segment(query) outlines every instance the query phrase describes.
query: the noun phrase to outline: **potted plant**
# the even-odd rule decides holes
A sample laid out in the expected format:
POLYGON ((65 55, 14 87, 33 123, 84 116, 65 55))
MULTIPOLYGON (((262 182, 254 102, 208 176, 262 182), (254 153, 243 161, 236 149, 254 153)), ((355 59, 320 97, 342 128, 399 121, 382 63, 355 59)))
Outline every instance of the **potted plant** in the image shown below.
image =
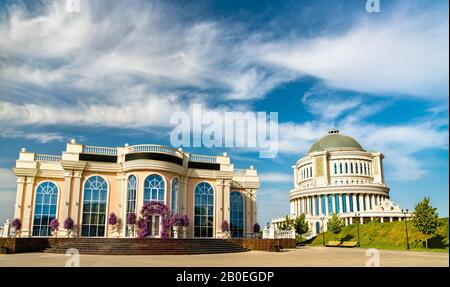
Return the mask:
POLYGON ((128 236, 130 236, 134 237, 134 232, 136 221, 136 214, 134 213, 128 213, 127 216, 127 224, 128 236))
POLYGON ((73 237, 74 221, 69 217, 65 219, 64 224, 64 228, 66 231, 66 236, 69 237, 73 237))
POLYGON ((14 237, 17 237, 20 233, 22 225, 22 224, 19 218, 15 218, 12 223, 13 231, 14 237))
POLYGON ((221 225, 222 234, 223 238, 229 238, 229 232, 230 228, 229 223, 225 220, 224 220, 221 225))
POLYGON ((114 237, 118 237, 117 231, 118 217, 114 214, 116 213, 110 213, 109 217, 108 218, 108 223, 111 227, 111 231, 114 237))
POLYGON ((181 216, 180 220, 180 224, 182 229, 182 236, 183 238, 187 238, 187 229, 189 225, 189 218, 186 213, 185 215, 181 216))
POLYGON ((254 233, 256 238, 260 238, 260 225, 257 223, 255 223, 253 227, 253 231, 254 233))
POLYGON ((181 216, 177 213, 176 213, 172 216, 171 220, 173 231, 173 237, 175 238, 179 238, 179 230, 182 225, 182 216, 181 216))
POLYGON ((57 235, 59 228, 60 223, 59 222, 57 218, 53 218, 50 222, 50 229, 53 236, 57 237, 57 235))

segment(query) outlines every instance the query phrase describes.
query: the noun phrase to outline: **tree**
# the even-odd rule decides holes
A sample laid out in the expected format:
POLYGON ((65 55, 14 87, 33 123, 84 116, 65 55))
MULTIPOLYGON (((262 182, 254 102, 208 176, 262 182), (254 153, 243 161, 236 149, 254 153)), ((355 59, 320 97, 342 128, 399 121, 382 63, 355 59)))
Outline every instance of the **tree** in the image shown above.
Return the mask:
POLYGON ((293 225, 295 230, 298 235, 302 235, 308 232, 309 229, 308 224, 305 219, 305 214, 302 214, 296 218, 293 225))
POLYGON ((339 217, 337 214, 333 214, 331 218, 328 222, 327 226, 329 231, 330 231, 335 234, 337 234, 341 232, 345 225, 344 220, 340 218, 339 217))
POLYGON ((288 215, 286 215, 285 220, 281 225, 280 228, 280 230, 288 230, 292 229, 294 222, 292 219, 290 219, 288 215))
POLYGON ((424 234, 426 238, 425 243, 428 249, 428 240, 436 233, 439 226, 439 219, 437 209, 432 207, 429 203, 429 199, 430 198, 426 197, 415 206, 414 215, 412 219, 413 224, 418 230, 424 234))

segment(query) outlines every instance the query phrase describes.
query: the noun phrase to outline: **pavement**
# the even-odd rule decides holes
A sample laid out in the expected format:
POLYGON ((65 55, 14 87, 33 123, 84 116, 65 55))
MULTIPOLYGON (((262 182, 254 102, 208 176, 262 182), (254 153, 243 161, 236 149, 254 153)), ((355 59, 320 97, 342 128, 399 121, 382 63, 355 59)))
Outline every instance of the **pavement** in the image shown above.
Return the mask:
MULTIPOLYGON (((338 248, 312 247, 308 246, 276 252, 253 251, 240 253, 193 255, 144 255, 140 256, 102 255, 79 255, 79 265, 83 267, 118 267, 122 266, 131 267, 259 267, 332 267, 336 266, 349 267, 363 267, 367 265, 373 266, 390 267, 429 267, 436 266, 449 267, 449 253, 441 252, 426 252, 379 250, 356 248, 338 248)), ((63 267, 73 262, 77 262, 77 258, 64 254, 30 253, 0 255, 0 267, 48 267, 63 267)))

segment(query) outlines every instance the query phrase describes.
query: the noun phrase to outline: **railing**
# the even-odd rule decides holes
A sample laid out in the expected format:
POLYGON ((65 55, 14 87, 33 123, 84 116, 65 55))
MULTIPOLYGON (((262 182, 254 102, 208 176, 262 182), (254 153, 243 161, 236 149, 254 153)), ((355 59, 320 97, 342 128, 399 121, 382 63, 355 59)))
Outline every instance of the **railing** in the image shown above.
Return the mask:
POLYGON ((53 162, 60 162, 61 160, 61 156, 52 155, 37 154, 35 155, 35 159, 36 161, 53 162))
POLYGON ((278 239, 295 239, 295 230, 276 230, 275 233, 275 238, 278 239))
POLYGON ((182 153, 177 150, 166 146, 150 144, 140 144, 142 145, 138 145, 130 146, 131 153, 132 152, 138 153, 141 152, 151 152, 164 153, 172 155, 179 157, 182 157, 182 153))
POLYGON ((109 155, 116 156, 117 154, 117 148, 106 147, 92 146, 83 146, 82 154, 83 153, 90 154, 105 155, 109 155))
POLYGON ((212 163, 217 163, 217 157, 215 156, 211 156, 201 155, 191 154, 189 158, 189 161, 195 162, 212 163))
POLYGON ((245 169, 234 169, 234 174, 245 175, 247 174, 247 170, 245 169))

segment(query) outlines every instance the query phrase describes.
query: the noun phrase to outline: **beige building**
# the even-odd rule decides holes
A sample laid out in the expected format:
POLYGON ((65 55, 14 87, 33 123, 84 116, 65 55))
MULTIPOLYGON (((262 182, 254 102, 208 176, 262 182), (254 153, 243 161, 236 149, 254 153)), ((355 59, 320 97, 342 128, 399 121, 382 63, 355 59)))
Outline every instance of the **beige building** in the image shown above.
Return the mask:
MULTIPOLYGON (((383 222, 397 221, 412 215, 408 213, 404 214, 396 204, 390 200, 390 188, 385 184, 383 164, 384 155, 379 152, 368 152, 353 138, 339 133, 337 129, 331 129, 328 134, 313 144, 305 157, 299 159, 293 167, 294 176, 294 188, 290 192, 290 217, 294 218, 301 214, 305 214, 312 235, 319 233, 327 229, 327 221, 334 214, 340 215, 347 225, 358 222, 362 224, 377 219, 383 222)), ((279 226, 285 218, 277 218, 271 222, 279 226)))
MULTIPOLYGON (((253 226, 256 222, 256 195, 259 184, 257 172, 253 167, 241 170, 235 169, 228 156, 208 156, 191 154, 169 147, 148 144, 118 147, 103 147, 85 146, 72 139, 61 156, 36 154, 22 149, 13 169, 17 179, 17 191, 14 217, 20 219, 22 223, 21 237, 31 237, 50 236, 49 223, 55 217, 60 223, 60 234, 64 234, 63 222, 69 217, 73 219, 76 228, 75 235, 85 237, 111 237, 111 229, 108 223, 108 215, 115 213, 119 219, 119 227, 115 234, 121 237, 131 237, 136 235, 127 233, 126 220, 128 213, 136 213, 138 217, 143 204, 150 201, 163 202, 173 213, 186 214, 190 220, 187 237, 222 237, 221 225, 224 220, 230 223, 232 237, 247 237, 252 235, 253 226)), ((149 234, 153 237, 160 237, 158 224, 149 234)))

